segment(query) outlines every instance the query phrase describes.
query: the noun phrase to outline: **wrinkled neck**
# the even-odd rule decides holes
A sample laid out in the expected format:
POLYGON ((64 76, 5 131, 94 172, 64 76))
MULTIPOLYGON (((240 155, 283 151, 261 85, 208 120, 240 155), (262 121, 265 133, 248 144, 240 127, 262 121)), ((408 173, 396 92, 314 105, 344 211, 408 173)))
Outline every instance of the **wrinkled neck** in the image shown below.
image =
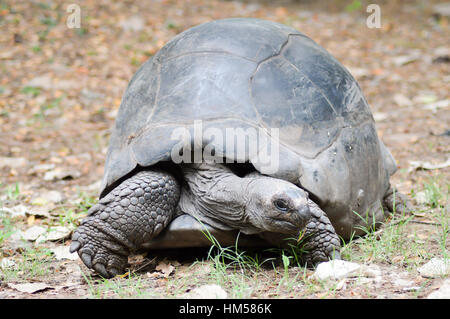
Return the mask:
POLYGON ((248 187, 250 179, 242 178, 234 174, 230 169, 223 165, 217 164, 195 164, 183 165, 182 168, 185 179, 188 185, 194 193, 196 195, 204 195, 215 198, 215 199, 223 204, 232 204, 232 206, 236 206, 238 204, 245 206, 247 199, 248 187))
POLYGON ((188 164, 181 166, 185 180, 187 184, 182 190, 182 195, 180 201, 180 208, 183 212, 194 216, 214 227, 225 230, 234 229, 239 229, 246 233, 254 233, 255 229, 250 224, 246 215, 246 207, 248 203, 248 188, 251 179, 239 177, 224 165, 216 164, 188 164))

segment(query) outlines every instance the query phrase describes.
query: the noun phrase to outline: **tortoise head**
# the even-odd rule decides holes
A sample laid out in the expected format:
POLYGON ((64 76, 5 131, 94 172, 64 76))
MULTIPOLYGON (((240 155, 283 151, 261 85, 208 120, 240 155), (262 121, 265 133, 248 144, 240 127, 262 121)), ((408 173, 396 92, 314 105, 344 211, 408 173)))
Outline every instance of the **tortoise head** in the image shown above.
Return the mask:
POLYGON ((248 186, 246 190, 247 203, 246 210, 247 217, 253 226, 264 231, 297 235, 299 231, 303 230, 311 216, 311 213, 308 204, 309 199, 307 193, 299 187, 292 183, 279 179, 263 176, 258 177, 252 177, 248 178, 248 186))

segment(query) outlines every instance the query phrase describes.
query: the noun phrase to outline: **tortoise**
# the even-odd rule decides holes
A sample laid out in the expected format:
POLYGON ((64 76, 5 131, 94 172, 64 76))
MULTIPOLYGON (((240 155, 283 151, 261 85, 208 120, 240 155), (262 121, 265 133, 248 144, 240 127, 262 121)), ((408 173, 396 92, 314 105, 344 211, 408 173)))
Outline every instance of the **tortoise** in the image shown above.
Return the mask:
POLYGON ((378 136, 370 109, 359 85, 346 68, 325 50, 304 34, 288 26, 265 20, 249 18, 232 18, 209 22, 191 28, 177 35, 139 68, 132 78, 124 94, 110 139, 99 202, 88 210, 88 215, 73 233, 70 252, 77 251, 84 264, 104 277, 111 277, 125 271, 128 255, 142 250, 189 247, 211 245, 205 234, 209 232, 222 244, 232 244, 239 237, 239 245, 284 245, 290 240, 305 239, 303 261, 310 266, 334 258, 339 258, 340 240, 363 234, 362 227, 372 223, 379 226, 394 207, 394 193, 388 178, 396 171, 395 160, 378 136))

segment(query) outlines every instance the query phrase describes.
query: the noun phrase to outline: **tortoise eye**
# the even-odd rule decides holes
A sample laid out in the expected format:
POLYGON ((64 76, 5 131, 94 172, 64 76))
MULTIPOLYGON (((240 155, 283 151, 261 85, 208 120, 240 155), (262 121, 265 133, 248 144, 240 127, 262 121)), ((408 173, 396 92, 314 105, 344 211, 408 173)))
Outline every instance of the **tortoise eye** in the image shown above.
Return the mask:
POLYGON ((285 200, 281 199, 278 199, 274 201, 274 206, 279 210, 283 211, 287 211, 288 209, 288 204, 285 200))

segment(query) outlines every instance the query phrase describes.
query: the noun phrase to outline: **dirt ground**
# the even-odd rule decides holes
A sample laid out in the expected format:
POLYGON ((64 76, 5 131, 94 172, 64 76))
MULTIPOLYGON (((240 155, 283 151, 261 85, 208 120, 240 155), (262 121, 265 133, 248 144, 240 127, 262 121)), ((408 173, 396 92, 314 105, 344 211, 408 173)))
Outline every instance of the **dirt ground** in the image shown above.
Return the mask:
MULTIPOLYGON (((0 207, 2 211, 0 229, 0 298, 154 298, 181 297, 204 283, 218 282, 232 298, 423 298, 439 288, 446 278, 421 276, 416 269, 434 257, 448 257, 448 239, 435 239, 448 233, 448 204, 450 144, 450 74, 449 19, 434 12, 435 1, 375 1, 381 9, 381 28, 369 28, 366 23, 368 17, 367 6, 374 1, 220 1, 216 0, 172 1, 74 1, 81 9, 81 28, 67 27, 67 1, 0 1, 0 207), (207 250, 190 252, 187 258, 184 254, 160 253, 155 261, 148 256, 148 267, 138 273, 106 281, 89 272, 80 261, 66 254, 58 258, 58 248, 65 252, 70 244, 70 233, 97 198, 111 129, 125 88, 136 69, 175 35, 196 24, 228 17, 256 17, 284 23, 306 34, 336 57, 357 79, 372 109, 379 135, 396 159, 399 168, 391 183, 410 197, 416 208, 408 224, 401 230, 404 237, 415 234, 411 242, 421 246, 411 253, 406 246, 381 258, 371 257, 367 247, 357 242, 347 248, 349 258, 362 264, 375 265, 382 275, 340 280, 331 286, 311 280, 312 270, 295 267, 264 267, 257 272, 233 271, 245 274, 245 279, 230 274, 228 282, 212 260, 206 258, 207 250)), ((143 260, 136 263, 144 267, 143 260)))

